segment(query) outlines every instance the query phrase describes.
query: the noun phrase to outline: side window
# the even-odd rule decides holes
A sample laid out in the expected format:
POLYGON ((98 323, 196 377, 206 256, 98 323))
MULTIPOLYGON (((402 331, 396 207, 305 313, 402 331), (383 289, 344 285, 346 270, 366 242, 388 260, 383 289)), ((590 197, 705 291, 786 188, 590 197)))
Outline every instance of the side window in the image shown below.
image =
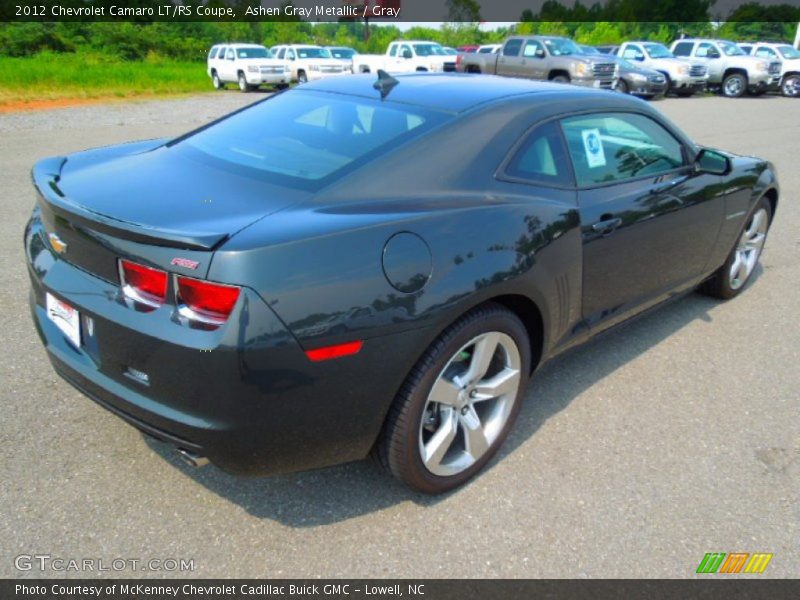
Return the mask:
POLYGON ((403 57, 405 56, 407 52, 411 54, 413 58, 413 53, 408 45, 402 45, 399 50, 400 56, 403 57))
POLYGON ((760 57, 773 58, 777 55, 771 48, 761 47, 756 52, 756 56, 760 57))
POLYGON ((635 45, 626 46, 622 56, 622 58, 635 60, 645 58, 642 50, 639 46, 635 45))
POLYGON ((537 58, 536 52, 540 50, 543 52, 543 47, 540 42, 534 40, 526 42, 523 52, 523 56, 529 58, 537 58))
POLYGON ((220 47, 217 54, 217 59, 222 61, 225 57, 226 48, 224 47, 220 47))
POLYGON ((228 48, 226 54, 226 59, 229 60, 234 60, 235 56, 234 55, 234 51, 232 48, 228 48))
POLYGON ((398 48, 396 44, 391 44, 389 50, 389 56, 396 57, 397 53, 397 48, 398 48))
POLYGON ((753 48, 751 45, 747 44, 738 44, 739 47, 747 54, 752 54, 752 50, 753 48))
POLYGON ((281 47, 278 52, 277 54, 277 58, 282 59, 284 58, 286 49, 282 47, 281 47))
POLYGON ((691 56, 691 54, 694 44, 691 42, 678 42, 673 50, 673 54, 677 56, 687 57, 691 56))
POLYGON ((685 163, 681 144, 671 133, 653 119, 639 114, 617 113, 605 113, 567 118, 561 122, 578 185, 587 186, 625 180, 648 175, 656 175, 674 170, 685 163))
POLYGON ((512 38, 507 41, 504 46, 502 50, 502 56, 519 56, 522 44, 522 40, 517 38, 512 38))
POLYGON ((709 43, 705 42, 698 45, 696 56, 703 58, 712 58, 719 55, 719 53, 713 45, 709 43))
POLYGON ((293 49, 289 48, 287 48, 286 53, 286 58, 290 60, 293 60, 295 57, 295 53, 293 49))
POLYGON ((556 122, 550 122, 535 129, 528 137, 516 153, 506 168, 505 173, 512 177, 538 183, 563 186, 572 184, 571 175, 569 171, 567 155, 563 142, 563 138, 556 122))
POLYGON ((209 54, 208 58, 211 59, 217 58, 216 57, 218 49, 217 47, 212 47, 209 54))

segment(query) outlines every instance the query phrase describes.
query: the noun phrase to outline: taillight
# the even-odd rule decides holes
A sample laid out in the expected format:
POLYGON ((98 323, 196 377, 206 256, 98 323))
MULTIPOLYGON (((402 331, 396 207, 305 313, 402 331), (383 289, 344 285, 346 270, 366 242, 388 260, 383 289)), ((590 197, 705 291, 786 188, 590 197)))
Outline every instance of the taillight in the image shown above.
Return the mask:
POLYGON ((186 277, 176 276, 177 300, 180 314, 192 320, 219 326, 227 320, 235 305, 240 293, 240 287, 224 285, 186 277))
POLYGON ((126 260, 120 259, 119 268, 122 290, 125 296, 134 301, 153 307, 158 307, 166 301, 167 287, 167 272, 126 260))

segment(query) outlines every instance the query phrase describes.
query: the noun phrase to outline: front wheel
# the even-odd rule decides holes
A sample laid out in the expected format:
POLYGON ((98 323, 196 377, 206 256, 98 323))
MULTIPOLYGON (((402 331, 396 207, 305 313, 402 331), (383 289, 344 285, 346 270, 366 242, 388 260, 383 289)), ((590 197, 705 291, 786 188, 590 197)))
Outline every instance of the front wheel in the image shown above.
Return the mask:
POLYGON ((724 265, 707 281, 701 287, 701 291, 711 296, 723 299, 731 299, 739 294, 750 279, 760 258, 771 222, 772 215, 771 204, 766 198, 762 198, 756 205, 750 214, 736 244, 729 255, 724 265))
POLYGON ((734 73, 729 75, 723 80, 722 87, 722 92, 725 97, 734 98, 741 97, 745 92, 747 88, 747 78, 743 75, 739 73, 734 73))
POLYGON ((790 97, 800 97, 800 74, 793 74, 785 77, 781 85, 781 92, 783 96, 790 97))
POLYGON ((239 73, 238 78, 238 85, 241 92, 245 93, 251 91, 251 86, 247 82, 244 73, 239 73))
POLYGON ((623 79, 619 78, 616 84, 614 89, 618 92, 625 94, 629 94, 630 93, 628 85, 623 79))
POLYGON ((551 78, 551 81, 557 83, 563 83, 568 84, 572 81, 571 80, 569 76, 565 74, 557 74, 551 78))
POLYGON ((409 374, 393 403, 376 446, 376 454, 382 464, 397 478, 415 490, 432 494, 445 492, 464 483, 476 474, 495 454, 507 436, 519 412, 523 394, 529 378, 531 362, 530 344, 526 328, 518 317, 500 305, 487 304, 466 314, 442 333, 431 345, 409 374))
POLYGON ((303 71, 299 71, 298 74, 298 83, 303 84, 301 83, 305 83, 308 81, 307 74, 303 71))
POLYGON ((220 90, 224 88, 224 85, 220 79, 217 72, 212 73, 212 84, 215 89, 220 90))

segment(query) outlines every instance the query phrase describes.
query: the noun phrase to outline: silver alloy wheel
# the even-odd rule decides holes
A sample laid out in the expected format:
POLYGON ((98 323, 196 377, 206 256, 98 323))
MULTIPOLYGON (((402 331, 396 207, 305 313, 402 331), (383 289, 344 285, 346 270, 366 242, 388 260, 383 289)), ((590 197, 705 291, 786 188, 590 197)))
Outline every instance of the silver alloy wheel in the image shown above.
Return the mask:
POLYGON ((742 94, 743 88, 743 83, 740 77, 732 76, 727 79, 724 83, 724 92, 726 96, 738 96, 742 94))
POLYGON ((214 88, 219 89, 221 88, 221 82, 219 78, 217 73, 214 73, 213 76, 212 80, 213 86, 214 88))
POLYGON ((752 273, 757 263, 765 242, 768 224, 767 211, 763 208, 754 213, 742 234, 735 250, 735 256, 729 272, 729 280, 731 289, 735 290, 741 288, 746 282, 752 273))
POLYGON ((784 80, 781 91, 784 96, 791 97, 800 96, 800 77, 796 76, 790 76, 784 80))
POLYGON ((419 432, 419 452, 425 466, 433 475, 446 476, 455 475, 470 467, 486 453, 504 429, 517 397, 521 379, 521 356, 515 341, 507 334, 494 331, 479 335, 461 348, 448 362, 437 378, 429 394, 423 411, 419 432))

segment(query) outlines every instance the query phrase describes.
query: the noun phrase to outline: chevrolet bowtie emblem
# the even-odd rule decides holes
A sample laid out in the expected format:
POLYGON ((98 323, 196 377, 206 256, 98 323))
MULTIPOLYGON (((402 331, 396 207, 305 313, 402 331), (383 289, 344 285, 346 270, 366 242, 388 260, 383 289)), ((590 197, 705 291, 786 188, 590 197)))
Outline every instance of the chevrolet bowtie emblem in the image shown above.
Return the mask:
POLYGON ((62 241, 58 235, 54 233, 50 233, 48 234, 50 245, 57 253, 62 254, 66 251, 67 247, 66 243, 62 241))

